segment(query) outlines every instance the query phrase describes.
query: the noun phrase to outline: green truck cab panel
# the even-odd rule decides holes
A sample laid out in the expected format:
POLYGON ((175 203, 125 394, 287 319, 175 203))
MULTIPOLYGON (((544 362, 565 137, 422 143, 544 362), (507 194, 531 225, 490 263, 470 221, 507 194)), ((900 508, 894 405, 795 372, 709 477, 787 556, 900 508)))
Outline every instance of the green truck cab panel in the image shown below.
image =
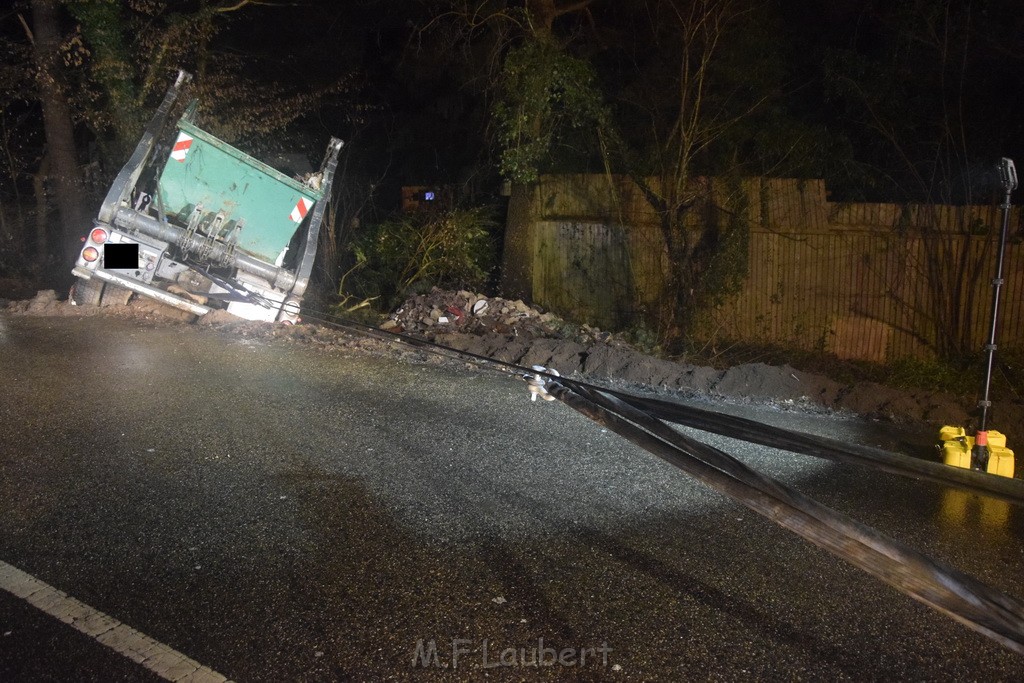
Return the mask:
POLYGON ((268 263, 274 263, 287 247, 297 229, 323 193, 284 175, 183 119, 178 122, 175 143, 161 173, 158 189, 158 200, 167 217, 184 226, 198 219, 197 231, 208 235, 214 230, 223 241, 235 243, 237 249, 268 263), (194 215, 199 206, 201 215, 194 215))

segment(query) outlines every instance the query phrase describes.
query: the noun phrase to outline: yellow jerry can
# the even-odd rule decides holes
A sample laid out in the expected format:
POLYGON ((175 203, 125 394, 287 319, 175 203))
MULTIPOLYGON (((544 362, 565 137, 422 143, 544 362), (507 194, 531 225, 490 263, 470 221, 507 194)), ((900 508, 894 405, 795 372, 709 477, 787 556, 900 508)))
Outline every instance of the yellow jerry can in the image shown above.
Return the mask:
MULTIPOLYGON (((971 465, 971 452, 975 442, 975 437, 967 435, 964 428, 946 425, 941 428, 939 437, 942 444, 943 462, 948 465, 969 469, 971 465)), ((1004 434, 994 430, 988 430, 988 437, 989 458, 987 468, 988 473, 1011 478, 1014 474, 1014 455, 1012 450, 1006 447, 1006 438, 1004 434)))

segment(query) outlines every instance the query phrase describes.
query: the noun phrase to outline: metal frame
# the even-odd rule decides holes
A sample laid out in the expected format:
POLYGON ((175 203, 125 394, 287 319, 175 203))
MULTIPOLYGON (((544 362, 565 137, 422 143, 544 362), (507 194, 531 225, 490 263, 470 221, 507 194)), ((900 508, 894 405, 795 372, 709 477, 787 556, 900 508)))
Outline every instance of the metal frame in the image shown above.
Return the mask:
MULTIPOLYGON (((297 306, 307 289, 318 245, 320 230, 330 196, 342 141, 331 137, 320 171, 322 196, 314 205, 300 239, 295 271, 291 271, 236 250, 230 242, 217 242, 214 238, 198 234, 194 229, 182 228, 168 222, 157 197, 159 218, 155 218, 132 208, 129 200, 168 122, 168 117, 183 88, 193 78, 187 72, 179 71, 130 158, 116 177, 101 206, 96 221, 97 226, 123 231, 130 235, 143 235, 175 245, 187 254, 199 254, 205 260, 215 260, 266 281, 270 287, 282 295, 282 303, 278 318, 286 317, 285 306, 297 306)), ((202 315, 212 310, 152 286, 104 270, 97 265, 89 268, 80 258, 72 273, 85 280, 95 277, 156 299, 180 309, 202 315)), ((191 106, 182 118, 191 121, 194 110, 191 106)))

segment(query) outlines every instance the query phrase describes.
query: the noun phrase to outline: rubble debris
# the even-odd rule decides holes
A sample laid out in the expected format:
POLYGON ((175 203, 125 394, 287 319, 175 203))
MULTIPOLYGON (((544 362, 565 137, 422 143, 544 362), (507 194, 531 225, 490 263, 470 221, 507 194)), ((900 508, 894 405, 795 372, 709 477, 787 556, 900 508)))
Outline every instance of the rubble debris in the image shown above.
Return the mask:
POLYGON ((530 306, 521 300, 510 300, 499 297, 490 297, 462 290, 455 292, 434 287, 429 293, 410 297, 379 327, 386 330, 404 332, 433 339, 435 335, 455 331, 461 334, 483 335, 493 333, 534 338, 561 339, 583 344, 610 340, 612 335, 586 325, 575 325, 539 308, 530 306))
POLYGON ((948 423, 963 423, 969 418, 962 399, 938 392, 907 392, 871 383, 844 385, 823 376, 802 372, 787 366, 777 367, 759 363, 744 364, 721 370, 652 357, 632 347, 619 336, 585 325, 577 325, 522 301, 491 297, 465 291, 452 292, 435 288, 428 293, 408 298, 380 327, 385 330, 408 333, 459 350, 526 367, 537 365, 553 368, 563 375, 601 381, 622 382, 695 397, 709 397, 806 409, 840 411, 878 419, 909 421, 941 419, 948 423), (471 311, 470 315, 456 315, 453 311, 471 311))

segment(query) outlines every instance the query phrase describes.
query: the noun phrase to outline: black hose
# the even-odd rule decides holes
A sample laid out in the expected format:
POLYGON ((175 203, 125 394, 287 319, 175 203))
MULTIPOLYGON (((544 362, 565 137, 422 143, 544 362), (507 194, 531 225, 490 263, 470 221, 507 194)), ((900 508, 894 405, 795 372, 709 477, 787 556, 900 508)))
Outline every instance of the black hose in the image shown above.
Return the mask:
POLYGON ((962 572, 935 561, 811 499, 780 482, 759 473, 724 452, 687 437, 655 418, 654 414, 702 429, 765 445, 833 459, 869 465, 908 476, 917 476, 1016 502, 1022 502, 1020 482, 944 466, 773 427, 745 419, 618 392, 429 342, 357 323, 341 324, 324 320, 337 328, 357 328, 362 334, 399 341, 434 353, 466 359, 516 372, 529 378, 543 377, 546 391, 581 413, 693 476, 698 480, 927 605, 1020 654, 1024 654, 1024 604, 962 572))
POLYGON ((689 438, 650 416, 607 393, 554 380, 547 383, 548 392, 571 407, 694 477, 700 481, 916 599, 996 641, 1011 650, 1024 655, 1024 604, 955 569, 937 562, 807 497, 784 484, 751 469, 728 454, 689 438))
POLYGON ((903 476, 913 477, 955 487, 1007 501, 1019 505, 1024 505, 1024 481, 945 465, 908 456, 781 428, 740 417, 651 398, 640 397, 622 392, 604 390, 636 408, 644 410, 661 419, 705 431, 782 450, 873 468, 903 476))
MULTIPOLYGON (((772 426, 747 419, 661 400, 637 396, 624 392, 603 388, 578 380, 571 380, 574 386, 603 391, 660 418, 702 430, 792 452, 878 469, 902 476, 921 479, 1004 500, 1019 505, 1024 505, 1024 481, 965 469, 872 448, 848 444, 825 438, 772 426)), ((430 353, 472 361, 478 364, 518 374, 532 373, 551 379, 557 378, 549 373, 525 368, 516 364, 448 347, 405 334, 389 331, 327 314, 304 313, 304 317, 329 326, 388 341, 398 341, 430 353)))

